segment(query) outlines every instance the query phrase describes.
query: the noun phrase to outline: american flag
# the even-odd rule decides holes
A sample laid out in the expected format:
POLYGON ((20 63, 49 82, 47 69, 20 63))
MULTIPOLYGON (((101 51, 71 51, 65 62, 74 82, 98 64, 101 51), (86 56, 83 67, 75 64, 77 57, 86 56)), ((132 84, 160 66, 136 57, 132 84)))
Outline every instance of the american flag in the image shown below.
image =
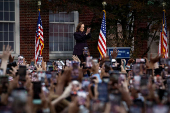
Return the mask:
POLYGON ((98 42, 98 49, 101 56, 104 57, 106 56, 106 12, 107 11, 103 10, 103 17, 100 31, 98 42))
POLYGON ((168 41, 167 32, 167 27, 165 14, 165 10, 163 10, 163 14, 162 27, 160 35, 159 46, 158 53, 160 54, 164 54, 164 58, 168 58, 168 43, 167 45, 168 41))
POLYGON ((39 10, 38 22, 37 23, 37 27, 35 41, 35 59, 36 63, 38 60, 38 56, 41 55, 42 55, 42 51, 44 47, 44 43, 43 32, 42 22, 41 19, 40 12, 39 10))

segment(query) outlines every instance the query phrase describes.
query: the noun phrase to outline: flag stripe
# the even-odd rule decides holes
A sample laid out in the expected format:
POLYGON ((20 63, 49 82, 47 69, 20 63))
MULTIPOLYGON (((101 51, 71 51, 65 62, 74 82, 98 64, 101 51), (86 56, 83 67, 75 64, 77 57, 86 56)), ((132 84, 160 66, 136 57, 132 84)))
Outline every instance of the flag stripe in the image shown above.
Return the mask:
POLYGON ((101 40, 104 46, 105 44, 106 46, 106 43, 101 34, 100 32, 99 36, 100 34, 99 39, 100 40, 101 40))
POLYGON ((164 44, 166 48, 167 45, 167 42, 164 38, 163 41, 164 44))
POLYGON ((106 44, 106 39, 104 35, 100 29, 100 34, 102 39, 105 44, 106 44))
POLYGON ((105 47, 106 43, 105 45, 104 42, 100 40, 100 37, 98 41, 106 53, 106 45, 105 47))
POLYGON ((104 49, 103 49, 101 44, 99 42, 98 45, 102 54, 104 55, 105 52, 104 49))

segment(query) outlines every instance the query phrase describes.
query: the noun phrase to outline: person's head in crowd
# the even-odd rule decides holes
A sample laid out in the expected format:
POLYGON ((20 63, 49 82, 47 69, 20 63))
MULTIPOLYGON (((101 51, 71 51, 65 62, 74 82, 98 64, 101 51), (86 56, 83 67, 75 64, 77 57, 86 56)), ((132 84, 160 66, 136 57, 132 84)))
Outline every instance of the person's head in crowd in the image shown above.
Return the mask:
POLYGON ((76 28, 76 32, 83 32, 84 30, 84 23, 80 22, 77 26, 76 28))

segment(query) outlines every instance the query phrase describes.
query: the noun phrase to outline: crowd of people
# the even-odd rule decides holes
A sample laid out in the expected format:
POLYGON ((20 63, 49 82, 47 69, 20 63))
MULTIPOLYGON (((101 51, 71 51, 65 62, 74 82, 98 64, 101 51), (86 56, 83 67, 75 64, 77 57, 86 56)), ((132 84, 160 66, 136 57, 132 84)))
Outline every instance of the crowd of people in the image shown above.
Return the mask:
POLYGON ((162 55, 154 58, 151 57, 149 61, 147 58, 133 59, 128 59, 127 64, 125 59, 116 59, 118 52, 115 48, 111 55, 101 59, 100 61, 91 57, 89 52, 83 52, 85 57, 88 59, 88 65, 86 65, 87 62, 82 59, 80 60, 77 56, 73 55, 72 59, 66 60, 65 61, 61 60, 50 62, 43 62, 43 56, 39 57, 38 63, 34 62, 34 58, 29 65, 25 61, 24 56, 18 56, 18 61, 14 62, 14 57, 11 56, 11 46, 3 46, 3 52, 0 56, 1 60, 0 91, 0 113, 70 113, 169 113, 170 97, 170 60, 162 58, 162 55))

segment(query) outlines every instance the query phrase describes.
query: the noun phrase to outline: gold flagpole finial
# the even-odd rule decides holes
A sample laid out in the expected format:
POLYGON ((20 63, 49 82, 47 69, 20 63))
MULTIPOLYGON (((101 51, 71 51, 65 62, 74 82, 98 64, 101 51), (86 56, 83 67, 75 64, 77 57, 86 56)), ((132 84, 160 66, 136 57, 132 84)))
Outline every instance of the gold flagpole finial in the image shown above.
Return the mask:
POLYGON ((42 0, 38 0, 38 9, 40 12, 41 1, 42 0))
POLYGON ((163 9, 165 9, 166 3, 167 2, 163 2, 162 5, 163 5, 163 9))
POLYGON ((108 4, 104 1, 102 2, 103 8, 105 11, 105 6, 108 4))

